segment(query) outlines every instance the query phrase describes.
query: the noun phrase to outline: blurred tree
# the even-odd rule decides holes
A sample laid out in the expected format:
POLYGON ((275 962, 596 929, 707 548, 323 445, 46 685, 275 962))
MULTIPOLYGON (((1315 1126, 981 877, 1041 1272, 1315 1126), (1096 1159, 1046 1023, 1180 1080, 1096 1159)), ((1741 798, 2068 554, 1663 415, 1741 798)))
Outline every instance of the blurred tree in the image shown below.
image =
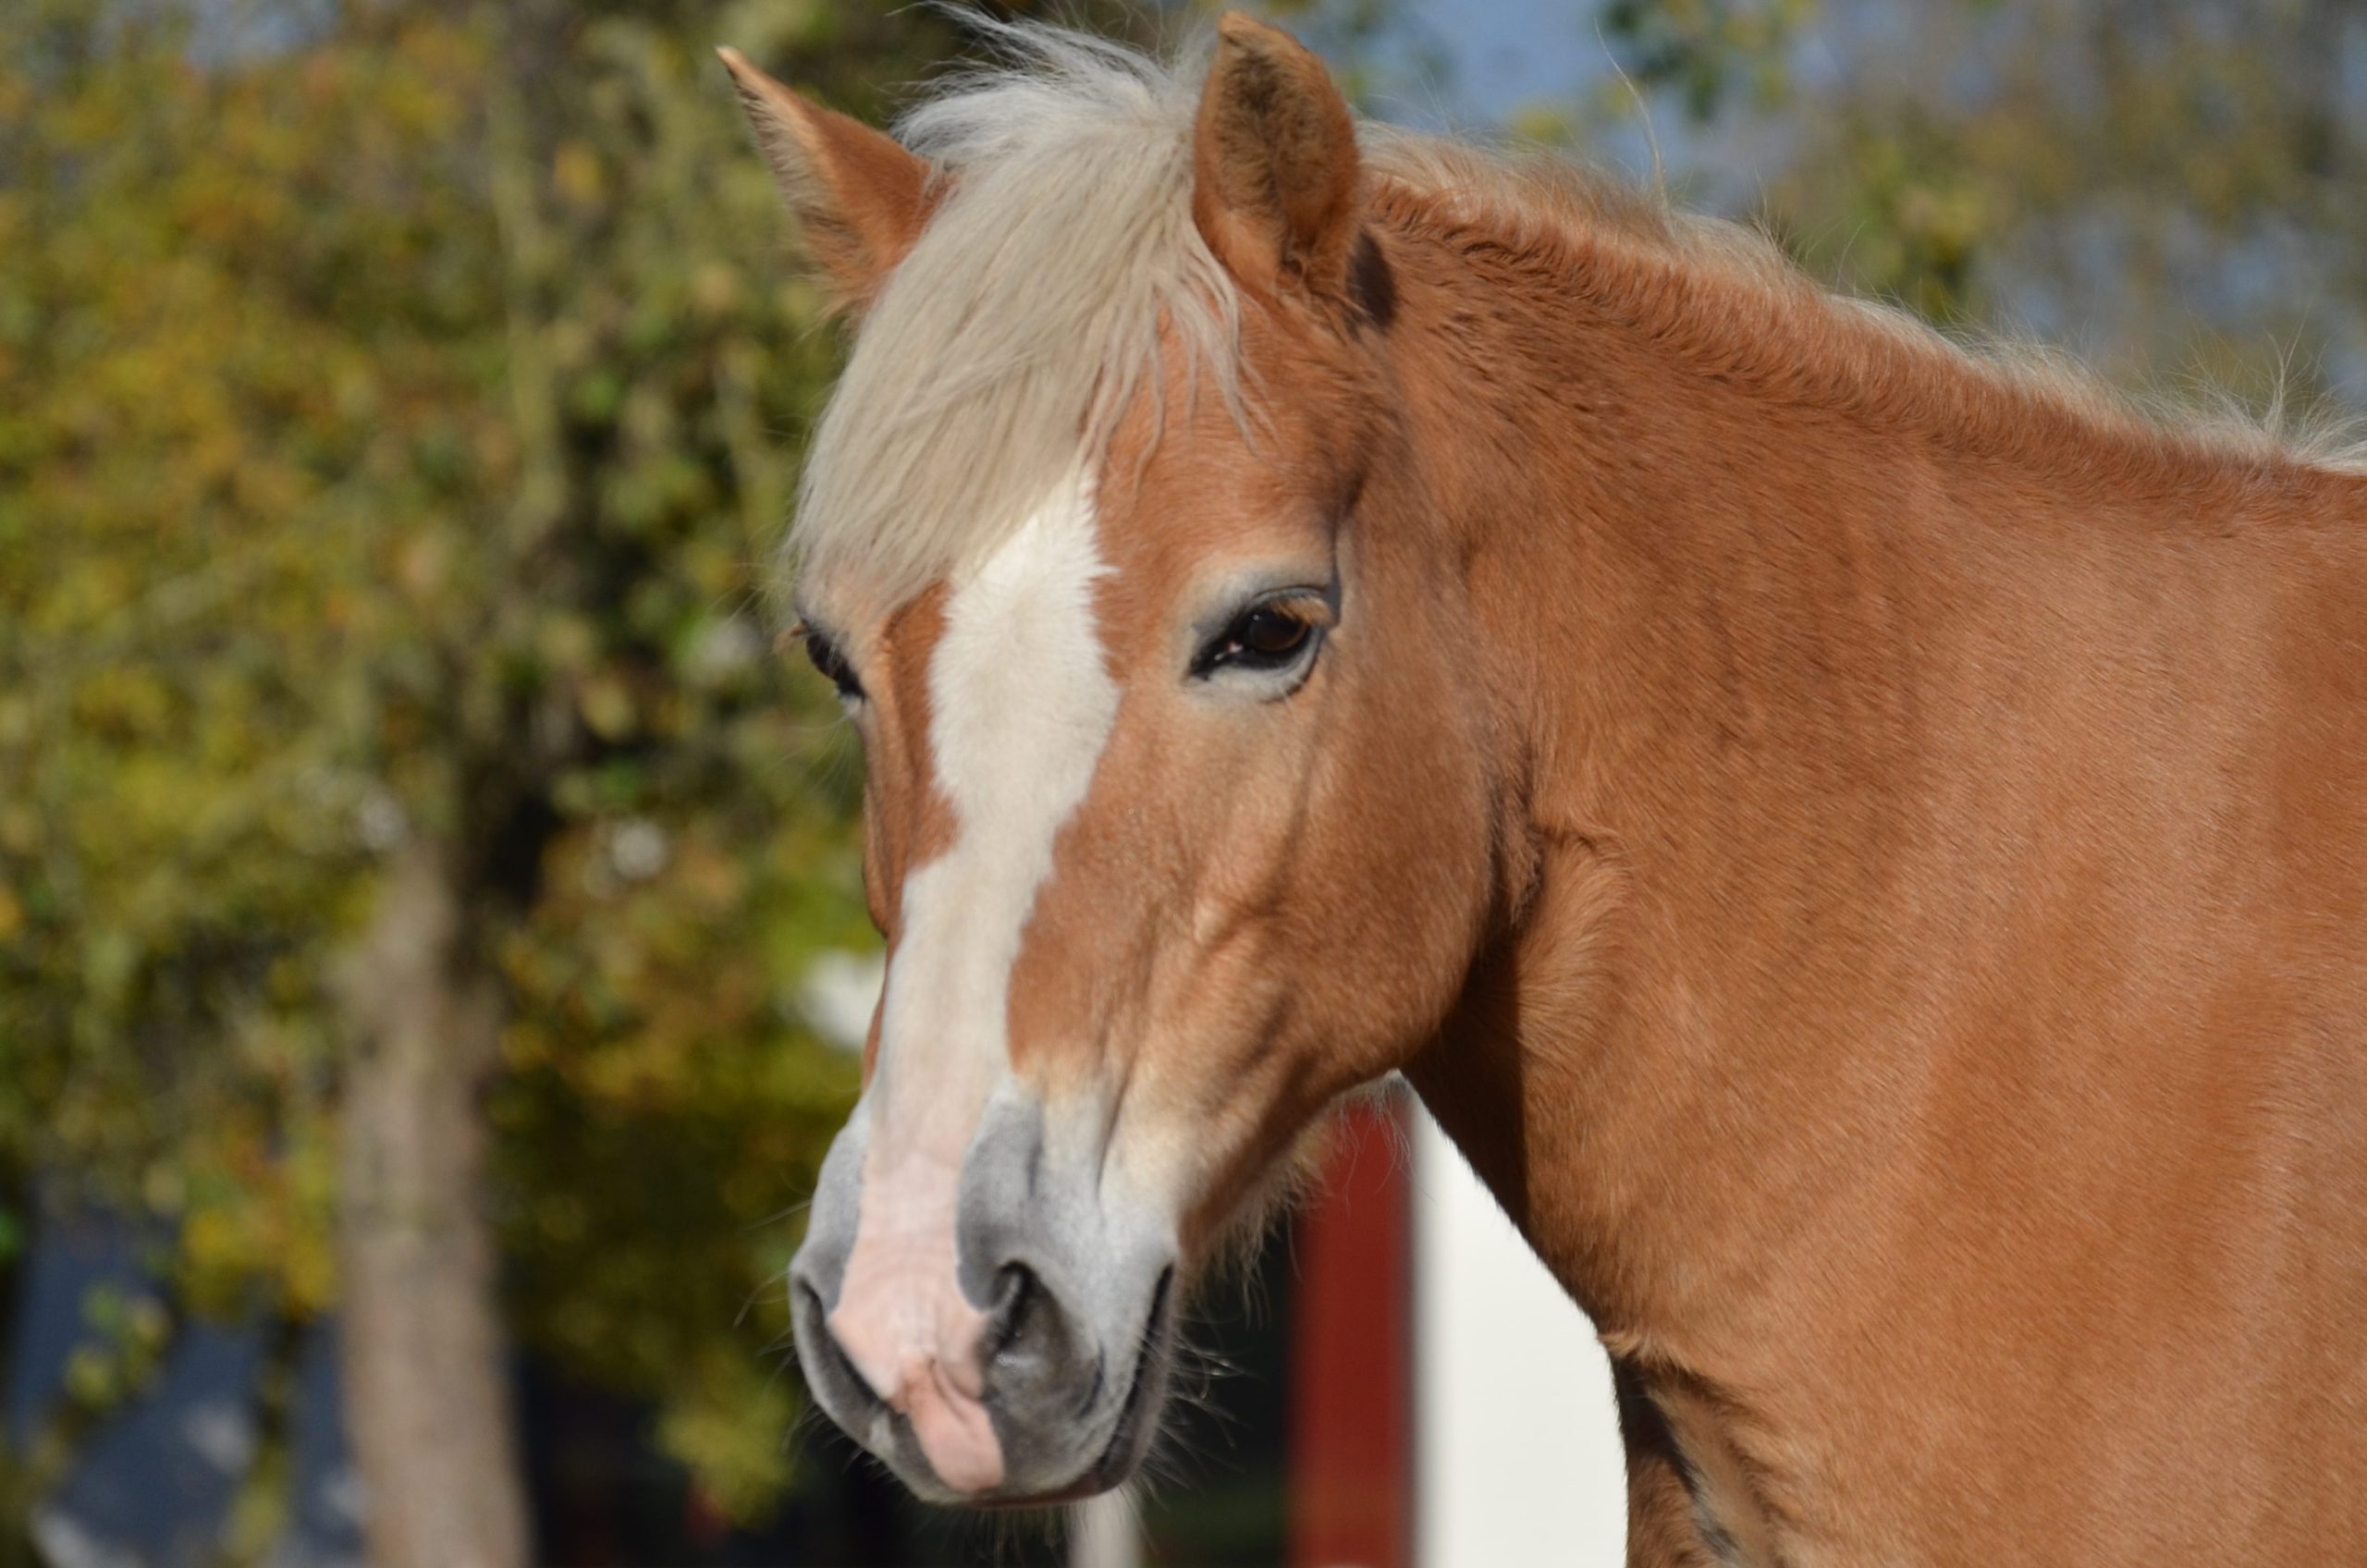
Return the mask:
MULTIPOLYGON (((799 1196, 852 1090, 852 1069, 801 1022, 795 986, 817 950, 865 940, 834 708, 773 655, 758 583, 835 351, 816 295, 785 264, 781 218, 706 46, 726 38, 857 113, 953 43, 947 25, 876 6, 283 2, 225 6, 26 0, 0 10, 0 1264, 20 1245, 30 1172, 78 1172, 107 1200, 171 1219, 180 1305, 299 1321, 342 1303, 348 1407, 378 1562, 514 1564, 528 1551, 502 1358, 509 1327, 584 1375, 660 1402, 659 1438, 726 1511, 758 1513, 784 1485, 790 1398, 738 1324, 751 1293, 780 1274, 794 1230, 766 1219, 799 1196)), ((233 1543, 259 1554, 277 1525, 264 1465, 233 1543)))
POLYGON ((1625 67, 1641 87, 1673 92, 1693 118, 1707 120, 1731 102, 1738 88, 1763 107, 1780 104, 1789 95, 1789 47, 1802 25, 1813 15, 1818 0, 1601 0, 1600 23, 1603 35, 1621 43, 1625 67))
POLYGON ((1695 123, 1671 143, 1701 169, 1737 147, 1773 155, 1759 192, 1734 192, 1814 270, 1948 323, 2005 313, 2076 347, 2126 382, 2199 378, 2272 413, 2315 402, 2333 386, 2367 398, 2367 7, 2350 0, 1960 0, 1909 8, 1881 0, 1608 0, 1599 14, 1622 60, 1643 82, 1673 92, 1695 123), (2296 364, 2287 345, 2325 346, 2296 364))

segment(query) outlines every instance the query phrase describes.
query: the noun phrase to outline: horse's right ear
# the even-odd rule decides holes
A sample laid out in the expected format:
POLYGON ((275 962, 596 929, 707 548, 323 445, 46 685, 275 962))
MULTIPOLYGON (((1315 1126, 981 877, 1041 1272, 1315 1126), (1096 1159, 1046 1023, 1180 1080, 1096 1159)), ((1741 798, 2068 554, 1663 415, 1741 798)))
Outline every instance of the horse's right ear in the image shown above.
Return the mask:
POLYGON ((1220 18, 1216 49, 1203 89, 1196 124, 1194 217, 1211 248, 1237 277, 1261 290, 1305 292, 1325 300, 1346 298, 1361 214, 1360 163, 1353 115, 1321 62, 1289 34, 1234 11, 1220 18))
POLYGON ((845 116, 815 104, 754 67, 734 49, 724 47, 717 53, 731 74, 755 136, 811 253, 834 284, 841 304, 857 312, 867 306, 918 237, 931 207, 931 165, 891 138, 845 116))

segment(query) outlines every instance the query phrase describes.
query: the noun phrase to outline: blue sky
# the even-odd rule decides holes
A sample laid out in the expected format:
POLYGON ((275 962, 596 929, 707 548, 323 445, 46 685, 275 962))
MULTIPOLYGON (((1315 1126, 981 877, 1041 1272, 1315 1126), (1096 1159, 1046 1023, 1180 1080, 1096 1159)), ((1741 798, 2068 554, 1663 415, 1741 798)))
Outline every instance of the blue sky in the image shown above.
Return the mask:
MULTIPOLYGON (((1450 57, 1451 76, 1441 95, 1455 119, 1495 121, 1522 104, 1581 92, 1607 68, 1609 59, 1596 40, 1595 6, 1588 0, 1417 0, 1409 8, 1411 24, 1450 57)), ((1394 118, 1420 106, 1383 104, 1394 118)))

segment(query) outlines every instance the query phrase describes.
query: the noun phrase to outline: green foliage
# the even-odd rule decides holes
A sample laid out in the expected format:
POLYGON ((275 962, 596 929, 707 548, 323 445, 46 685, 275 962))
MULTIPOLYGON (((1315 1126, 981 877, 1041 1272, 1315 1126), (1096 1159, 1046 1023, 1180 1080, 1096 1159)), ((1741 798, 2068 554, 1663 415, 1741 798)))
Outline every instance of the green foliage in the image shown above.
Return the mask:
POLYGON ((1947 323, 1996 318, 2041 326, 2128 381, 2199 380, 2287 413, 2324 396, 2332 377, 2312 355, 2295 361, 2287 345, 2324 344, 2347 358, 2354 397, 2367 383, 2367 132, 2350 77, 2367 31, 2357 6, 2264 0, 2206 0, 2167 8, 2140 0, 1963 0, 1911 7, 1872 0, 1605 0, 1599 16, 1630 73, 1676 97, 1693 122, 1669 138, 1680 180, 1735 147, 1783 149, 1752 193, 1757 215, 1814 270, 1947 323))
POLYGON ((1843 281, 1858 292, 1895 301, 1938 324, 1968 325, 1980 315, 1977 263, 2012 187, 1968 166, 1952 129, 1908 107, 1888 115, 1843 110, 1834 120, 1825 168, 1847 171, 1843 178, 1821 174, 1812 184, 1796 175, 1780 183, 1763 218, 1811 270, 1843 281))
POLYGON ((1816 0, 1605 0, 1600 18, 1604 36, 1622 43, 1625 67, 1643 88, 1674 90, 1692 117, 1704 120, 1716 113, 1739 88, 1762 106, 1781 104, 1789 90, 1787 45, 1816 8, 1816 0))
POLYGON ((800 1022, 794 988, 816 951, 866 940, 850 825, 852 775, 829 703, 773 651, 761 579, 837 349, 708 46, 728 38, 865 111, 855 83, 909 79, 946 40, 935 24, 808 3, 612 7, 591 16, 487 5, 182 6, 24 0, 0 10, 0 1166, 83 1172, 112 1199, 173 1221, 178 1290, 194 1307, 308 1316, 334 1305, 338 965, 393 842, 424 832, 461 846, 478 944, 506 983, 510 1014, 495 1099, 500 1212, 520 1331, 583 1374, 661 1402, 660 1436, 727 1507, 753 1515, 779 1492, 791 1392, 758 1352, 782 1321, 778 1299, 742 1310, 785 1262, 797 1225, 762 1220, 803 1197, 854 1072, 800 1022))

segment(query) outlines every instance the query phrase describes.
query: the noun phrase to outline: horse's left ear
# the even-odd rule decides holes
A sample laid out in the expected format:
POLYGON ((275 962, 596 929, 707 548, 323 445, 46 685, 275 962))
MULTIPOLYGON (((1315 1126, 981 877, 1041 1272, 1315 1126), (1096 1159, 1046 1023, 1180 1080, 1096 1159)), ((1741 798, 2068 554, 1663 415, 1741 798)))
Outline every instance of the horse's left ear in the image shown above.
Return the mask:
POLYGON ((1217 49, 1204 85, 1196 126, 1194 217, 1216 254, 1243 282, 1269 290, 1302 289, 1326 302, 1349 298, 1351 264, 1361 216, 1359 162, 1353 116, 1321 62, 1289 34, 1234 11, 1219 19, 1217 49))
POLYGON ((887 135, 809 101, 752 65, 738 51, 726 47, 717 52, 733 78, 759 145, 800 227, 804 247, 835 284, 841 303, 858 311, 867 306, 918 237, 931 207, 931 165, 887 135))

